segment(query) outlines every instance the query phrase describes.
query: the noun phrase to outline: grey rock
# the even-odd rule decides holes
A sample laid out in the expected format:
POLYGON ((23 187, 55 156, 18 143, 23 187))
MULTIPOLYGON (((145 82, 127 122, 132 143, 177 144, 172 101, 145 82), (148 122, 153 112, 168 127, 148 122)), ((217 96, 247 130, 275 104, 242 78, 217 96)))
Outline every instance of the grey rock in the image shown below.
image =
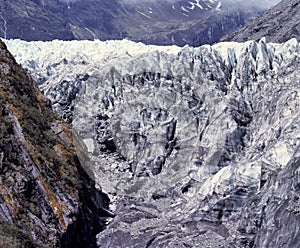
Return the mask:
POLYGON ((299 42, 300 38, 300 6, 299 8, 300 3, 299 0, 284 0, 269 10, 265 12, 262 16, 256 19, 251 23, 245 27, 228 35, 221 39, 223 41, 234 41, 243 42, 249 40, 258 40, 265 36, 268 42, 284 42, 292 38, 296 38, 299 42))

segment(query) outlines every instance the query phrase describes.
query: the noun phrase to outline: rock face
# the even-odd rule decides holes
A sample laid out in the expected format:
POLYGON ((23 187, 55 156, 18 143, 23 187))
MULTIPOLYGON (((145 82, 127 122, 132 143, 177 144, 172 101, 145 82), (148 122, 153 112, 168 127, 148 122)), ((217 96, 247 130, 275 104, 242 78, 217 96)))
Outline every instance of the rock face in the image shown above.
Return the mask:
POLYGON ((82 168, 75 154, 72 142, 72 134, 69 127, 65 124, 52 112, 49 100, 42 95, 36 84, 21 67, 7 50, 3 42, 0 42, 0 217, 1 223, 0 234, 3 247, 50 247, 93 247, 95 243, 94 233, 103 230, 103 223, 100 218, 108 204, 107 199, 102 193, 97 191, 93 182, 82 168))
POLYGON ((295 38, 283 44, 268 44, 263 39, 258 42, 252 41, 244 43, 220 43, 213 46, 206 45, 198 48, 187 47, 155 47, 127 41, 93 42, 72 42, 28 43, 20 41, 7 41, 8 46, 16 57, 37 79, 41 88, 50 99, 54 108, 62 115, 66 116, 87 146, 89 153, 79 157, 89 156, 93 169, 98 183, 113 201, 112 209, 116 215, 106 230, 98 234, 98 247, 225 247, 300 247, 300 241, 297 234, 299 227, 299 144, 300 132, 299 111, 300 95, 299 78, 300 46, 295 38), (64 92, 68 92, 67 98, 60 99, 64 92))
POLYGON ((207 43, 211 44, 216 42, 223 36, 245 25, 255 17, 261 14, 264 9, 248 5, 244 7, 228 4, 228 1, 204 0, 147 1, 107 0, 91 0, 87 2, 82 0, 73 1, 51 0, 25 0, 5 1, 1 0, 0 5, 0 36, 6 38, 19 38, 25 40, 49 40, 58 39, 62 40, 85 39, 92 40, 96 38, 102 40, 127 38, 136 41, 141 41, 148 44, 170 45, 174 44, 182 46, 186 44, 197 46, 207 43))
POLYGON ((244 28, 222 39, 224 41, 234 41, 243 42, 249 40, 258 40, 262 37, 266 37, 268 42, 284 42, 292 38, 296 38, 299 42, 300 38, 300 0, 284 0, 269 10, 262 16, 260 18, 256 19, 250 24, 244 28))

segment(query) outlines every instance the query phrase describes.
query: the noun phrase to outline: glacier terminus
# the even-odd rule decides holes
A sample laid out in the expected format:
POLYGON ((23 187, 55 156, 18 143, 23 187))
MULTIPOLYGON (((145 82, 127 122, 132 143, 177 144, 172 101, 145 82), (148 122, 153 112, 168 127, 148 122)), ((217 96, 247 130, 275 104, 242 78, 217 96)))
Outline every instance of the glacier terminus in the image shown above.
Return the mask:
POLYGON ((153 46, 126 40, 118 41, 75 41, 27 42, 20 40, 5 40, 6 45, 16 59, 37 81, 40 88, 50 100, 53 109, 66 121, 72 124, 74 132, 74 144, 77 149, 79 158, 90 175, 111 200, 111 207, 106 229, 97 235, 98 247, 291 247, 300 247, 300 238, 298 232, 300 225, 300 201, 299 197, 300 183, 300 84, 299 80, 300 50, 299 43, 295 38, 281 44, 267 43, 264 39, 242 43, 225 42, 197 47, 153 46))

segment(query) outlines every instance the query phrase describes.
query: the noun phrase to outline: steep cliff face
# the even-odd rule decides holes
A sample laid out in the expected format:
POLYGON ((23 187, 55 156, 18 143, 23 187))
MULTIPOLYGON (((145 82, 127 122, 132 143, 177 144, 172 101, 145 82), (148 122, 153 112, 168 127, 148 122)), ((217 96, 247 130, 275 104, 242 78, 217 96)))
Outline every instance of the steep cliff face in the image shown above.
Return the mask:
POLYGON ((105 230, 97 235, 99 247, 228 247, 299 247, 300 241, 296 234, 299 229, 299 148, 300 144, 299 101, 300 94, 299 79, 300 48, 296 38, 282 44, 266 43, 263 38, 259 42, 253 41, 242 43, 229 42, 197 47, 156 47, 128 41, 92 42, 69 42, 29 43, 22 41, 6 41, 16 58, 38 79, 40 87, 51 100, 53 108, 68 120, 88 147, 87 157, 91 159, 96 178, 103 188, 111 197, 116 216, 105 230))
POLYGON ((292 38, 296 38, 299 42, 300 38, 300 0, 284 0, 269 10, 267 12, 244 28, 222 39, 224 41, 234 41, 243 42, 249 40, 258 40, 265 36, 268 42, 284 42, 292 38))
MULTIPOLYGON (((67 246, 71 244, 77 247, 84 244, 88 247, 93 245, 93 234, 101 230, 103 226, 99 218, 101 207, 107 207, 106 198, 95 190, 95 185, 83 171, 72 146, 72 136, 69 127, 65 124, 52 112, 49 101, 41 93, 36 84, 27 73, 17 63, 1 40, 0 47, 0 186, 0 211, 1 225, 12 224, 14 228, 21 230, 28 234, 39 243, 48 246, 67 246)), ((16 240, 11 231, 12 240, 16 240)))

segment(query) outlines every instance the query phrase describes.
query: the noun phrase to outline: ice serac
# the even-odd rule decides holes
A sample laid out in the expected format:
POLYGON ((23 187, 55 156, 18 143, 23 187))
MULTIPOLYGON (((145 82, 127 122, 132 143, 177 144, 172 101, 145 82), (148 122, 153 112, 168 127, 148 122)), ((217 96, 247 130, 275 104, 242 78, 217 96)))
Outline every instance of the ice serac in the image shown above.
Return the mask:
POLYGON ((259 42, 251 41, 244 43, 221 43, 194 48, 187 46, 183 48, 147 46, 127 41, 93 42, 76 42, 28 43, 20 41, 6 41, 9 47, 16 57, 38 80, 41 88, 51 100, 54 108, 69 121, 88 147, 90 160, 98 182, 114 202, 113 206, 116 217, 112 219, 107 229, 98 235, 98 247, 120 247, 124 244, 129 247, 280 247, 286 244, 290 247, 299 247, 300 242, 296 234, 299 227, 298 179, 300 130, 299 113, 300 95, 299 76, 300 48, 296 38, 281 44, 266 43, 263 38, 259 42))

